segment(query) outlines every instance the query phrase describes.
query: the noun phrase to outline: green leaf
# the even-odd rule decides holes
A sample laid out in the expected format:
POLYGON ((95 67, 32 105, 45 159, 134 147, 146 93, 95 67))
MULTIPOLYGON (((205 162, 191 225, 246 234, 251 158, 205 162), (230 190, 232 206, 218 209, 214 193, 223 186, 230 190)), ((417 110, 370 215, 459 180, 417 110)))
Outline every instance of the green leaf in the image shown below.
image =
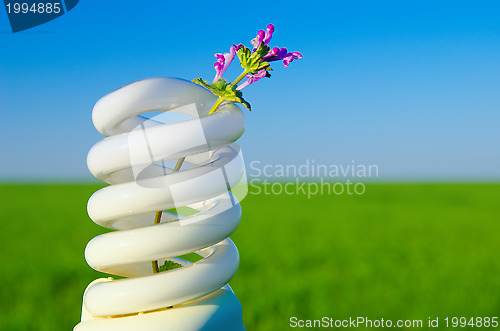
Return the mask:
POLYGON ((210 83, 200 78, 193 80, 193 82, 202 86, 206 88, 216 95, 221 97, 229 101, 243 104, 250 112, 251 106, 243 97, 242 92, 236 89, 236 87, 229 83, 223 78, 219 79, 216 83, 210 83))
POLYGON ((192 82, 202 86, 210 90, 211 90, 212 84, 209 83, 201 78, 197 78, 199 79, 194 79, 192 82))
POLYGON ((250 112, 251 110, 251 106, 243 97, 243 96, 242 92, 233 88, 234 89, 230 91, 230 94, 226 95, 225 98, 229 101, 243 104, 250 112))
POLYGON ((161 272, 178 268, 182 267, 182 265, 178 263, 174 262, 170 260, 165 260, 164 264, 158 268, 159 272, 161 272))
POLYGON ((243 45, 237 52, 238 58, 240 59, 240 63, 243 68, 248 70, 249 73, 254 74, 263 69, 267 70, 271 70, 269 63, 263 60, 263 56, 264 56, 269 52, 270 48, 262 43, 256 51, 252 53, 250 49, 243 45))

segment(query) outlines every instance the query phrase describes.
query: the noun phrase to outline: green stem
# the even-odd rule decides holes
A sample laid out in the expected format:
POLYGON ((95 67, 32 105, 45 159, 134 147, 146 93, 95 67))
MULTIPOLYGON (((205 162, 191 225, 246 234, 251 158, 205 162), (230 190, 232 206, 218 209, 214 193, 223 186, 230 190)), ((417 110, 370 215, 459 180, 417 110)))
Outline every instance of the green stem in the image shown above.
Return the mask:
MULTIPOLYGON (((159 268, 158 261, 156 260, 152 262, 153 274, 159 273, 159 268)), ((155 217, 154 224, 159 224, 161 220, 162 212, 163 211, 157 211, 155 217)))
POLYGON ((183 157, 179 159, 178 160, 175 166, 174 167, 173 172, 178 172, 182 166, 183 162, 184 162, 186 157, 183 157))
MULTIPOLYGON (((208 114, 211 114, 215 112, 220 105, 225 99, 220 96, 211 108, 208 114)), ((181 168, 186 158, 187 157, 183 157, 179 159, 174 167, 173 172, 178 172, 181 168)), ((157 211, 155 215, 154 224, 158 224, 161 222, 162 212, 163 211, 157 211)), ((157 259, 156 261, 152 261, 152 265, 153 271, 154 274, 159 273, 159 267, 157 259)))
POLYGON ((221 96, 219 96, 219 97, 208 113, 209 115, 215 112, 216 110, 217 112, 217 109, 222 103, 225 99, 221 96))
MULTIPOLYGON (((221 96, 220 95, 216 102, 212 107, 208 113, 209 115, 217 111, 217 109, 222 103, 225 99, 221 96)), ((235 81, 231 83, 232 86, 236 86, 249 72, 246 68, 236 79, 235 81)))
POLYGON ((246 75, 249 73, 248 69, 245 69, 237 78, 232 84, 231 82, 231 85, 236 86, 236 84, 238 84, 245 76, 246 75))

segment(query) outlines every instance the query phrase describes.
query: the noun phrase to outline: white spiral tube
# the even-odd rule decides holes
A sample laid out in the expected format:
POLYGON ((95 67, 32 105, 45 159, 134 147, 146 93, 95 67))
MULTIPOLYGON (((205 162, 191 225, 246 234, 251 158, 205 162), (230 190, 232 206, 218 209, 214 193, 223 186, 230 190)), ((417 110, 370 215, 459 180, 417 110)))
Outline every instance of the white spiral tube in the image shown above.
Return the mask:
POLYGON ((241 216, 239 201, 229 190, 246 179, 243 160, 236 141, 244 131, 244 116, 238 107, 231 103, 223 103, 215 113, 207 115, 217 99, 212 93, 197 85, 183 80, 171 78, 151 78, 132 83, 110 93, 99 100, 93 110, 93 121, 97 130, 107 137, 93 146, 88 155, 88 167, 95 177, 111 185, 94 193, 88 203, 88 213, 92 220, 101 226, 119 231, 109 232, 92 239, 86 247, 85 256, 89 265, 96 270, 129 278, 117 279, 97 279, 86 288, 83 301, 82 319, 74 331, 117 330, 243 330, 241 306, 227 283, 236 272, 239 261, 237 249, 228 237, 238 226, 241 216), (166 124, 159 122, 157 118, 149 119, 142 114, 153 111, 172 112, 189 116, 189 119, 166 124), (151 261, 163 261, 167 259, 180 263, 183 267, 154 274, 151 261), (178 172, 172 172, 162 162, 185 157, 187 166, 178 172), (184 217, 165 211, 187 205, 198 213, 184 217), (194 251, 203 258, 193 263, 175 257, 194 251), (161 223, 153 225, 156 211, 163 211, 161 223))

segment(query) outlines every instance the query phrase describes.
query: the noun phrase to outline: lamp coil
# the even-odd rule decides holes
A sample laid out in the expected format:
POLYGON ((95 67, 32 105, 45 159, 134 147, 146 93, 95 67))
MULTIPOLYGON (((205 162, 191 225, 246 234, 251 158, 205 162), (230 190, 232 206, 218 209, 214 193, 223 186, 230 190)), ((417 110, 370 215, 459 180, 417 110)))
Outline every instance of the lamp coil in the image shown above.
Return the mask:
POLYGON ((233 103, 222 103, 215 113, 208 114, 217 99, 211 92, 195 84, 176 78, 151 78, 132 83, 110 93, 99 100, 92 111, 93 122, 97 130, 106 137, 91 148, 88 157, 88 168, 94 176, 110 185, 95 192, 88 202, 88 214, 95 223, 114 231, 97 236, 88 243, 85 252, 86 261, 95 270, 123 277, 119 279, 101 278, 94 281, 86 289, 83 301, 82 319, 74 331, 111 330, 243 330, 241 306, 228 284, 238 268, 239 258, 236 247, 228 237, 238 227, 241 217, 240 201, 246 193, 246 177, 243 159, 239 147, 235 142, 243 134, 245 123, 243 113, 233 103), (166 259, 180 264, 180 268, 154 273, 152 263, 157 260, 160 266, 166 259), (181 157, 186 159, 180 171, 174 172, 172 164, 181 157), (200 259, 192 263, 180 256, 195 252, 200 259), (171 114, 183 119, 168 123, 165 119, 171 114), (157 211, 162 211, 160 224, 153 224, 157 211))

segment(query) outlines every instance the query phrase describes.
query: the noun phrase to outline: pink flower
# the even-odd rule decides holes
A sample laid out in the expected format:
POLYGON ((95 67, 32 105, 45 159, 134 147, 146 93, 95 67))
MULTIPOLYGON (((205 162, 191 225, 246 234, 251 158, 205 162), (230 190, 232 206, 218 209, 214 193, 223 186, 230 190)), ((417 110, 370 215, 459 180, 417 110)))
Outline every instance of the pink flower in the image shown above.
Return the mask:
POLYGON ((213 83, 216 83, 222 76, 222 70, 223 66, 220 62, 216 62, 214 65, 214 68, 216 72, 215 79, 214 77, 213 83))
POLYGON ((236 88, 236 90, 240 90, 253 83, 256 82, 267 75, 267 71, 264 69, 261 70, 255 74, 251 75, 249 74, 245 76, 247 79, 247 80, 236 88))
POLYGON ((273 24, 269 24, 267 27, 263 41, 265 45, 267 45, 271 39, 272 35, 274 31, 274 26, 273 24))
POLYGON ((293 53, 288 53, 284 56, 283 61, 284 67, 286 67, 295 59, 300 59, 302 58, 302 54, 298 52, 291 52, 293 53))
POLYGON ((266 61, 269 62, 280 60, 283 60, 284 67, 286 67, 295 59, 301 59, 303 55, 299 52, 294 52, 288 53, 286 48, 283 48, 279 49, 276 47, 272 49, 262 58, 266 61))
MULTIPOLYGON (((271 57, 274 56, 278 55, 279 51, 280 53, 280 48, 276 47, 272 48, 263 58, 265 60, 266 60, 271 57)), ((286 48, 285 51, 286 53, 286 48)))
MULTIPOLYGON (((271 39, 275 29, 274 24, 268 24, 266 31, 262 30, 259 30, 256 37, 251 41, 253 47, 252 54, 249 59, 247 59, 249 50, 245 46, 245 51, 243 54, 243 58, 246 64, 242 65, 247 71, 245 72, 255 72, 258 68, 262 68, 262 61, 270 62, 282 60, 285 68, 294 60, 302 58, 302 54, 298 52, 288 52, 286 48, 275 47, 269 50, 267 54, 263 56, 260 54, 255 54, 256 50, 264 43, 267 46, 271 39)), ((214 85, 221 79, 229 65, 233 60, 237 51, 244 47, 242 44, 237 45, 233 44, 230 48, 229 53, 220 54, 222 53, 214 54, 217 60, 214 66, 216 73, 213 82, 214 85)), ((254 74, 248 74, 244 76, 248 79, 236 88, 236 90, 240 90, 264 77, 269 76, 266 69, 262 69, 254 74)), ((267 64, 263 66, 269 70, 270 70, 269 65, 267 64)), ((266 46, 265 49, 270 49, 266 46)))
POLYGON ((213 83, 215 83, 221 78, 232 61, 234 59, 236 52, 241 46, 237 46, 233 45, 230 49, 229 53, 220 54, 222 53, 215 54, 217 61, 214 65, 215 71, 216 69, 216 74, 214 78, 213 83))
POLYGON ((259 30, 256 38, 251 40, 251 43, 254 47, 252 51, 253 52, 258 49, 260 45, 264 39, 266 34, 263 30, 259 30))

